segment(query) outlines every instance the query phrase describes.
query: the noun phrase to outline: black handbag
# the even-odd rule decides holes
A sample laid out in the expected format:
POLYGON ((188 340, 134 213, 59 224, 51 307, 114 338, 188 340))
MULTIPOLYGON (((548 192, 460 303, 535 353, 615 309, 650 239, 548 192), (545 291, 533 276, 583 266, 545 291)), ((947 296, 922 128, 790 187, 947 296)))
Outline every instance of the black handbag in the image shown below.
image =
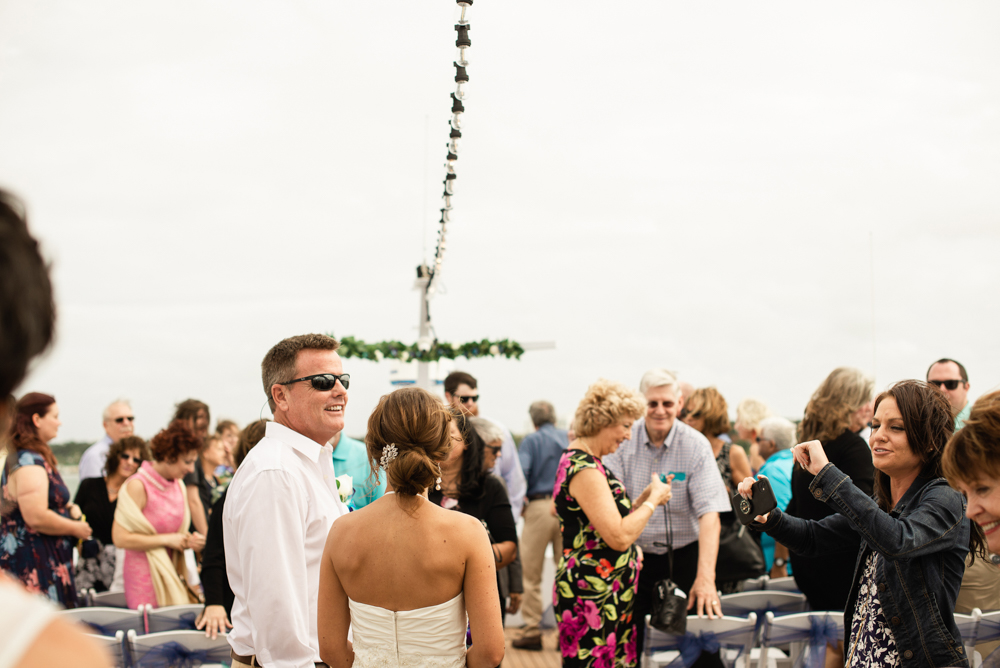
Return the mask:
POLYGON ((749 529, 738 520, 734 512, 720 514, 721 525, 716 568, 716 581, 722 583, 735 582, 759 577, 766 572, 766 564, 762 550, 749 529))
POLYGON ((667 548, 669 571, 668 579, 658 581, 654 586, 650 618, 650 625, 663 632, 675 635, 683 636, 686 632, 687 607, 688 601, 686 595, 672 580, 673 569, 672 527, 670 522, 669 501, 665 508, 667 531, 667 548))

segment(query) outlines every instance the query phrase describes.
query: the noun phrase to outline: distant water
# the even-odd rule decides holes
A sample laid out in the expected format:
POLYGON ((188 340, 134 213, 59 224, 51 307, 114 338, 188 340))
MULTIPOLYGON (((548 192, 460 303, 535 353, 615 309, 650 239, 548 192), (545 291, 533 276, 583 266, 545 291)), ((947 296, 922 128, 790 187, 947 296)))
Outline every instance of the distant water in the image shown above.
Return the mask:
POLYGON ((60 466, 59 470, 64 482, 70 490, 70 497, 71 499, 75 497, 79 484, 78 466, 60 466))

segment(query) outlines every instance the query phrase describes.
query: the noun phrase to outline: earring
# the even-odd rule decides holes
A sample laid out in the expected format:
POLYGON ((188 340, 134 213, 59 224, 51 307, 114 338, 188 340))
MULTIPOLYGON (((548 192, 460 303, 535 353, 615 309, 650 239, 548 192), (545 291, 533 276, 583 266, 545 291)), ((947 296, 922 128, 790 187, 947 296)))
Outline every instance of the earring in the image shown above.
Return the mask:
POLYGON ((440 476, 436 478, 436 482, 435 489, 439 491, 441 490, 441 478, 440 476))

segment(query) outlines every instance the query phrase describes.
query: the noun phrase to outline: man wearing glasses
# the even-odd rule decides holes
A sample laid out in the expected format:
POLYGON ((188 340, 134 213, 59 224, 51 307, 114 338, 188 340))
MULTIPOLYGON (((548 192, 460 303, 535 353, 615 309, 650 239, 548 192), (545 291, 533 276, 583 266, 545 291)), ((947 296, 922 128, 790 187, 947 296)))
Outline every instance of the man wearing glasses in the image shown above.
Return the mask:
MULTIPOLYGON (((703 435, 677 418, 683 404, 679 383, 671 373, 663 369, 652 369, 643 375, 639 388, 647 402, 647 414, 633 424, 630 438, 622 443, 616 452, 603 458, 603 462, 625 486, 630 499, 638 499, 654 472, 663 476, 672 475, 672 499, 665 509, 657 508, 637 542, 644 555, 633 612, 637 625, 636 652, 641 657, 645 630, 643 621, 650 612, 656 583, 669 577, 688 595, 688 609, 711 618, 723 615, 714 577, 721 529, 719 513, 731 510, 731 503, 714 457, 711 445, 703 435), (668 539, 673 548, 673 572, 667 552, 668 539), (670 513, 672 531, 669 539, 665 511, 670 513)), ((721 665, 719 657, 708 654, 696 663, 698 667, 721 665)))
POLYGON ((320 666, 317 620, 320 567, 323 551, 333 521, 348 512, 337 491, 330 440, 343 430, 350 378, 343 370, 336 340, 318 333, 287 338, 270 349, 262 363, 262 382, 275 420, 266 425, 265 436, 246 456, 229 485, 223 518, 223 529, 227 574, 234 596, 231 619, 233 627, 227 637, 232 649, 233 668, 252 666, 303 668, 320 666))
POLYGON ((955 430, 957 431, 962 428, 971 410, 972 403, 968 399, 969 384, 966 369, 962 364, 952 359, 943 358, 931 364, 926 374, 926 379, 928 383, 938 388, 948 399, 955 414, 955 430))
POLYGON ((81 457, 79 464, 79 480, 103 477, 103 470, 107 457, 108 452, 112 444, 125 437, 132 436, 134 432, 134 417, 131 406, 127 400, 116 400, 105 409, 103 416, 103 425, 106 433, 102 439, 87 448, 81 457))
MULTIPOLYGON (((500 426, 504 433, 499 459, 490 472, 501 477, 506 484, 515 521, 520 517, 527 489, 526 483, 512 435, 509 430, 497 421, 489 418, 490 421, 500 426)), ((470 416, 479 416, 479 395, 476 378, 465 372, 458 371, 450 373, 445 379, 444 384, 446 403, 470 416)))

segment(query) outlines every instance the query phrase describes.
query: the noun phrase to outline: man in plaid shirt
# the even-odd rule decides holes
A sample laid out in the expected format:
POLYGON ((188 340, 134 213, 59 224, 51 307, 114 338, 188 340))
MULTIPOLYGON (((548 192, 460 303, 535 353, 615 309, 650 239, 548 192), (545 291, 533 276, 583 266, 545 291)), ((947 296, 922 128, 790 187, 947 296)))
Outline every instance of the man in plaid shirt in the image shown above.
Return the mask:
MULTIPOLYGON (((637 631, 637 651, 641 656, 644 637, 644 618, 650 611, 655 583, 669 577, 689 596, 688 608, 713 618, 721 615, 715 575, 720 529, 719 513, 731 510, 731 505, 710 444, 703 435, 677 419, 683 403, 676 378, 667 370, 653 369, 644 374, 639 387, 647 402, 647 414, 633 424, 631 437, 614 452, 603 459, 604 463, 625 486, 630 498, 637 498, 648 484, 652 473, 675 476, 672 481, 673 497, 666 506, 657 508, 637 543, 645 554, 634 609, 637 631), (671 574, 667 552, 667 511, 670 515, 674 568, 671 574)), ((718 658, 706 656, 697 665, 715 665, 718 658)))

